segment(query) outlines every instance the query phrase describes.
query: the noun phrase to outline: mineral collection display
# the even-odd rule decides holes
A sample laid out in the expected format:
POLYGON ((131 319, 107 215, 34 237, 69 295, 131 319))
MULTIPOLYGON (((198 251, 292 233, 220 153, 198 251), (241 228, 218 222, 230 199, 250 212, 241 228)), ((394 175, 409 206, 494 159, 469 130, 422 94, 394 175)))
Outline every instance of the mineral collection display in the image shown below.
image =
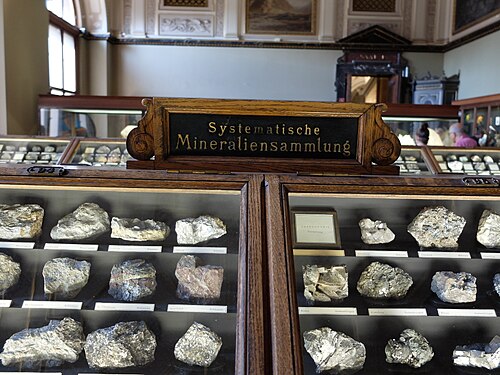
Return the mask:
POLYGON ((390 339, 385 347, 386 361, 389 363, 394 363, 405 364, 414 368, 419 368, 428 362, 433 358, 434 354, 433 350, 426 338, 419 333, 412 329, 405 329, 400 335, 399 339, 390 339))
POLYGON ((90 239, 98 236, 110 230, 110 222, 108 213, 96 204, 94 203, 83 203, 73 212, 60 219, 55 227, 53 227, 50 233, 51 238, 55 240, 75 240, 90 239))
POLYGON ((328 371, 332 374, 351 374, 362 369, 366 359, 366 350, 364 344, 353 339, 344 333, 335 331, 328 327, 320 328, 304 332, 303 336, 304 340, 304 346, 316 365, 316 372, 320 373, 324 371, 328 371))
POLYGON ((82 289, 87 284, 90 274, 91 264, 85 260, 80 261, 70 258, 55 258, 45 263, 42 272, 44 280, 44 291, 47 296, 54 295, 59 298, 74 298, 82 289))
POLYGON ((486 209, 483 212, 481 217, 479 221, 478 228, 476 236, 478 242, 488 248, 496 248, 500 247, 500 215, 490 210, 486 209))
POLYGON ((357 289, 362 296, 374 298, 394 298, 399 299, 404 297, 413 283, 412 277, 402 269, 378 262, 372 262, 361 274, 357 284, 357 289))
POLYGON ((164 241, 170 233, 170 229, 164 222, 156 221, 149 219, 143 221, 137 218, 123 218, 113 217, 111 221, 111 237, 122 239, 128 241, 164 241))
POLYGON ((85 342, 82 325, 71 318, 67 317, 62 320, 51 320, 47 326, 36 328, 28 328, 16 333, 9 338, 4 345, 3 351, 0 355, 3 366, 14 366, 19 365, 24 368, 30 369, 42 366, 49 367, 56 367, 61 365, 65 362, 73 363, 77 361, 85 342))
POLYGON ((348 296, 348 274, 346 266, 342 265, 338 266, 324 267, 316 265, 306 265, 302 266, 304 286, 304 295, 306 299, 310 301, 327 302, 344 299, 348 296))
POLYGON ((144 321, 132 321, 128 322, 121 322, 109 327, 96 330, 88 335, 84 348, 87 361, 91 368, 104 369, 122 368, 138 366, 142 366, 154 361, 154 356, 157 344, 155 335, 149 329, 144 321))
POLYGON ((21 272, 20 264, 16 262, 9 256, 3 253, 0 253, 0 293, 3 293, 13 286, 18 283, 21 272))
POLYGON ((176 342, 174 349, 174 355, 177 360, 191 365, 195 365, 203 367, 209 367, 216 358, 222 346, 222 339, 214 332, 204 325, 197 322, 194 322, 180 339, 176 342))
POLYGON ((226 234, 226 227, 222 220, 218 218, 206 215, 202 215, 197 218, 189 218, 178 220, 175 226, 175 231, 177 235, 177 242, 180 244, 198 244, 198 243, 218 238, 226 234))
POLYGON ((466 223, 466 219, 441 206, 435 207, 424 207, 408 226, 407 230, 417 241, 419 245, 424 248, 458 248, 458 239, 462 232, 466 223))
POLYGON ((153 265, 142 259, 136 259, 132 260, 127 260, 115 265, 112 267, 108 293, 116 299, 123 301, 136 301, 154 293, 157 285, 156 278, 156 270, 153 265))
POLYGON ((44 215, 44 211, 42 207, 36 204, 16 204, 10 205, 0 204, 0 239, 10 240, 21 239, 29 239, 37 237, 41 234, 44 215))
POLYGON ((362 241, 366 244, 383 244, 391 242, 395 239, 395 235, 387 225, 387 224, 379 220, 373 221, 369 218, 364 218, 359 221, 359 225, 361 232, 361 237, 362 241))
POLYGON ((443 302, 454 303, 467 303, 476 301, 477 286, 476 285, 476 277, 469 273, 463 272, 456 273, 449 271, 443 271, 439 272, 436 272, 432 279, 431 285, 431 289, 443 302))
POLYGON ((176 267, 175 274, 178 280, 177 294, 178 298, 185 300, 197 299, 208 300, 215 300, 220 298, 223 279, 224 269, 219 266, 207 265, 201 266, 197 265, 201 260, 197 257, 190 255, 184 255, 179 260, 176 267))
POLYGON ((498 273, 494 275, 493 281, 493 285, 496 292, 500 297, 500 273, 498 273))
POLYGON ((470 345, 458 346, 453 350, 453 361, 454 365, 460 366, 484 368, 490 370, 494 370, 500 368, 500 336, 496 335, 489 343, 478 343, 470 345))

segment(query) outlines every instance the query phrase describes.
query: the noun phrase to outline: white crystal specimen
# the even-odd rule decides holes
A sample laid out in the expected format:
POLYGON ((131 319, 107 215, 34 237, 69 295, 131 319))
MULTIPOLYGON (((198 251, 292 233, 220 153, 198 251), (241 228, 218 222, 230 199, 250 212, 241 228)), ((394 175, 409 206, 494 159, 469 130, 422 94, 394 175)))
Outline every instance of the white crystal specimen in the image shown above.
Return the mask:
POLYGON ((180 244, 195 244, 209 240, 218 238, 226 234, 226 226, 220 218, 214 217, 207 215, 203 215, 196 218, 189 218, 178 220, 175 226, 175 231, 177 235, 177 242, 180 244))
POLYGON ((476 236, 478 242, 488 248, 496 248, 500 247, 500 215, 488 209, 485 209, 479 221, 478 228, 476 236))
POLYGON ((383 244, 391 242, 395 239, 395 235, 390 228, 388 228, 386 223, 379 220, 374 221, 369 218, 364 218, 359 221, 359 225, 361 232, 361 238, 364 243, 369 244, 383 244))

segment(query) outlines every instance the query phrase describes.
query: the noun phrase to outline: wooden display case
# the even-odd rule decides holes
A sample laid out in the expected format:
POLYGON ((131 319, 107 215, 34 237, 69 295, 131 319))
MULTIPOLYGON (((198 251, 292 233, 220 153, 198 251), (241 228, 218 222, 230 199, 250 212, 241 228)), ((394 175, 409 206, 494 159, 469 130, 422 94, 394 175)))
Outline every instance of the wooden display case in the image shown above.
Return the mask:
POLYGON ((491 95, 454 101, 452 104, 460 107, 461 115, 461 121, 467 133, 471 135, 475 135, 479 136, 483 133, 489 135, 489 140, 494 141, 494 145, 500 145, 500 94, 494 94, 496 95, 491 95))

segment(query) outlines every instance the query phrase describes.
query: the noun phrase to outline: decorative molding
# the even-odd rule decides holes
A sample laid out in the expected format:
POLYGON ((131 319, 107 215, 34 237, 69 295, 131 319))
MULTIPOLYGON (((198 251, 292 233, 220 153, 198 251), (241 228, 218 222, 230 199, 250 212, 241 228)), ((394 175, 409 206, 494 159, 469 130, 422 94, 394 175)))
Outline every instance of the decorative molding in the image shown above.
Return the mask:
POLYGON ((189 15, 184 16, 178 15, 160 14, 159 19, 159 35, 176 36, 213 36, 214 30, 213 16, 193 17, 189 15))
POLYGON ((132 13, 132 0, 124 0, 124 7, 123 18, 124 16, 122 34, 125 35, 130 35, 131 33, 132 13))
POLYGON ((146 36, 156 34, 155 19, 156 21, 156 5, 158 0, 145 0, 147 1, 146 6, 146 26, 145 28, 146 32, 146 36))
POLYGON ((436 0, 428 0, 427 15, 427 17, 425 17, 426 27, 426 39, 427 41, 432 43, 434 40, 435 19, 436 15, 436 0))
POLYGON ((345 1, 338 1, 336 2, 337 6, 337 19, 335 32, 335 36, 338 40, 339 39, 345 36, 343 30, 344 32, 344 25, 346 22, 346 17, 344 17, 345 7, 345 1))
POLYGON ((232 1, 230 0, 216 0, 216 4, 215 5, 216 9, 215 20, 215 31, 214 36, 219 37, 223 37, 224 33, 224 19, 225 1, 232 1))
POLYGON ((161 0, 163 7, 169 7, 167 6, 176 7, 208 7, 208 0, 161 0))
POLYGON ((381 26, 395 33, 400 34, 401 32, 401 22, 378 22, 375 20, 372 22, 366 19, 362 20, 358 20, 352 19, 348 21, 348 35, 350 35, 359 32, 368 28, 376 25, 381 26))
POLYGON ((403 36, 408 39, 412 40, 412 15, 413 1, 415 0, 405 0, 402 4, 403 23, 402 36, 403 36))
POLYGON ((396 0, 352 0, 351 8, 353 12, 373 12, 392 13, 396 13, 396 0))

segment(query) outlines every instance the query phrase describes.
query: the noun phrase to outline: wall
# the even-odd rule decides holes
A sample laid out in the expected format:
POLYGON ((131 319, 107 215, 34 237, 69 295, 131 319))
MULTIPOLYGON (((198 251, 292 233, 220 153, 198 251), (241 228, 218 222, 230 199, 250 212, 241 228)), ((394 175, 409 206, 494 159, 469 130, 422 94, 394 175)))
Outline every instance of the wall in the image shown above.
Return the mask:
MULTIPOLYGON (((414 79, 421 79, 429 73, 433 76, 441 77, 443 70, 443 53, 424 53, 410 52, 406 52, 402 54, 408 61, 410 72, 414 79)), ((457 73, 457 71, 451 72, 445 71, 446 76, 450 76, 457 73)))

